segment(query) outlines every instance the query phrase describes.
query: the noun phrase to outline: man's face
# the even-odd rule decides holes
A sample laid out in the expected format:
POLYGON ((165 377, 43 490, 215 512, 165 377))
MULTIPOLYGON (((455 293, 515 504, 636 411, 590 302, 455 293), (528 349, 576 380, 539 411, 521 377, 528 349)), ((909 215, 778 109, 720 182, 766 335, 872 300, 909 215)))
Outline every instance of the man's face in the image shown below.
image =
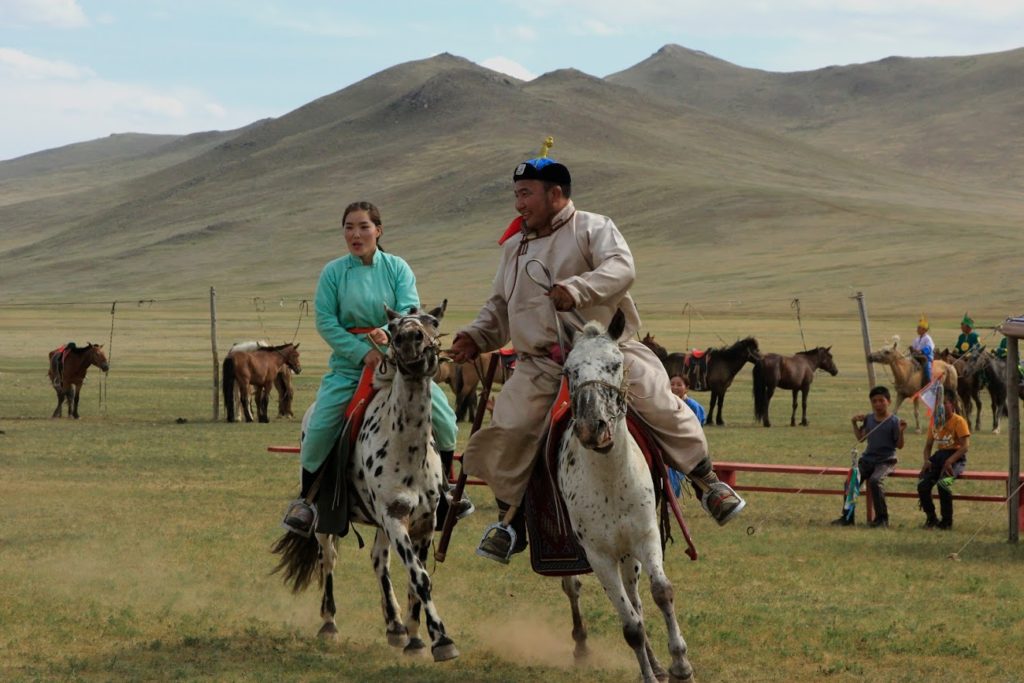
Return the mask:
POLYGON ((961 329, 964 334, 968 334, 971 332, 972 328, 969 326, 965 324, 961 324, 961 329))
POLYGON ((883 415, 887 413, 890 403, 888 399, 883 395, 877 394, 871 398, 872 407, 876 415, 883 415))
POLYGON ((516 211, 521 215, 530 229, 539 229, 547 226, 559 209, 554 206, 552 195, 558 191, 555 187, 547 191, 543 182, 538 180, 520 180, 515 182, 514 188, 515 204, 516 211))
POLYGON ((917 328, 917 333, 919 336, 923 335, 927 332, 927 328, 919 325, 917 328))

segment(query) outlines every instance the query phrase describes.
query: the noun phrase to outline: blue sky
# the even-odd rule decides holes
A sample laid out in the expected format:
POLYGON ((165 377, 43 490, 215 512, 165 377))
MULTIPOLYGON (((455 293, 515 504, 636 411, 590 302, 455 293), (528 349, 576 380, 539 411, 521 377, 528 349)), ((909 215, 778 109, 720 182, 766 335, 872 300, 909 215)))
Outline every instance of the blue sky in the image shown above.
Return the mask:
POLYGON ((554 2, 515 0, 449 0, 412 2, 313 0, 0 0, 0 160, 118 132, 178 133, 235 128, 264 117, 280 115, 392 65, 446 51, 523 78, 570 66, 600 77, 630 67, 669 42, 697 49, 745 67, 789 71, 872 61, 892 55, 929 56, 994 52, 1024 46, 1024 0, 561 0, 554 2))

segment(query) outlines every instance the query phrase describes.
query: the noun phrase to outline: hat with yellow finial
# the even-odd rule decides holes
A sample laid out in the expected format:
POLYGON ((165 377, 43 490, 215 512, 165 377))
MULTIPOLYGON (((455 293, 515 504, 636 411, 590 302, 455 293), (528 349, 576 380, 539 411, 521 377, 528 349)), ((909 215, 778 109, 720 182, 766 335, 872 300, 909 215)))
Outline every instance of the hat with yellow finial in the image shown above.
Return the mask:
POLYGON ((558 185, 571 185, 571 176, 566 166, 549 157, 548 152, 554 144, 553 136, 547 136, 542 144, 540 156, 520 163, 516 168, 513 175, 513 181, 526 180, 539 180, 554 183, 558 185))
POLYGON ((920 316, 919 320, 917 324, 918 328, 922 328, 927 331, 929 328, 929 323, 926 315, 922 312, 920 316))

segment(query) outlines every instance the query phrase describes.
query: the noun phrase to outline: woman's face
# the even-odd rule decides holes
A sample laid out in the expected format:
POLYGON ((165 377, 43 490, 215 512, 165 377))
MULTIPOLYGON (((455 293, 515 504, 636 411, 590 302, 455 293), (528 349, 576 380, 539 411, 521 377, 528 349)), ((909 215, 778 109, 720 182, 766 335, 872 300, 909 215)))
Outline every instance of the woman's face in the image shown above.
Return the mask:
POLYGON ((344 220, 344 233, 346 242, 351 254, 360 259, 365 264, 371 263, 373 256, 377 249, 377 241, 382 233, 382 229, 373 223, 368 212, 364 210, 355 210, 348 213, 344 220))
POLYGON ((670 385, 672 393, 681 398, 686 398, 687 392, 687 387, 685 381, 681 378, 677 376, 673 376, 670 380, 670 385))

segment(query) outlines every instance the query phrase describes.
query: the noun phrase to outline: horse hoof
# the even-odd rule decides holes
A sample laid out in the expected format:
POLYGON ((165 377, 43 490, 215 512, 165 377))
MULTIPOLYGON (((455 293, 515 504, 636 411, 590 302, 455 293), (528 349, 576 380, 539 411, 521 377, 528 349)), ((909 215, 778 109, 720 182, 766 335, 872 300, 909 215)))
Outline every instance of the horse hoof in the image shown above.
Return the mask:
POLYGON ((323 624, 317 635, 321 640, 330 641, 336 640, 338 636, 338 630, 335 624, 331 622, 328 622, 323 624))
POLYGON ((435 662, 440 662, 450 660, 458 657, 460 653, 452 641, 444 635, 431 649, 433 658, 435 662))
POLYGON ((585 646, 577 646, 574 650, 574 663, 579 664, 583 664, 587 662, 590 657, 590 653, 589 649, 585 646))
POLYGON ((695 679, 692 667, 685 659, 683 664, 677 664, 670 667, 669 678, 670 683, 694 683, 695 679))
POLYGON ((388 644, 393 647, 405 647, 409 642, 408 632, 403 625, 401 630, 393 632, 391 631, 386 632, 388 644))
POLYGON ((417 655, 422 654, 426 648, 425 644, 419 637, 409 639, 402 652, 407 655, 417 655))

